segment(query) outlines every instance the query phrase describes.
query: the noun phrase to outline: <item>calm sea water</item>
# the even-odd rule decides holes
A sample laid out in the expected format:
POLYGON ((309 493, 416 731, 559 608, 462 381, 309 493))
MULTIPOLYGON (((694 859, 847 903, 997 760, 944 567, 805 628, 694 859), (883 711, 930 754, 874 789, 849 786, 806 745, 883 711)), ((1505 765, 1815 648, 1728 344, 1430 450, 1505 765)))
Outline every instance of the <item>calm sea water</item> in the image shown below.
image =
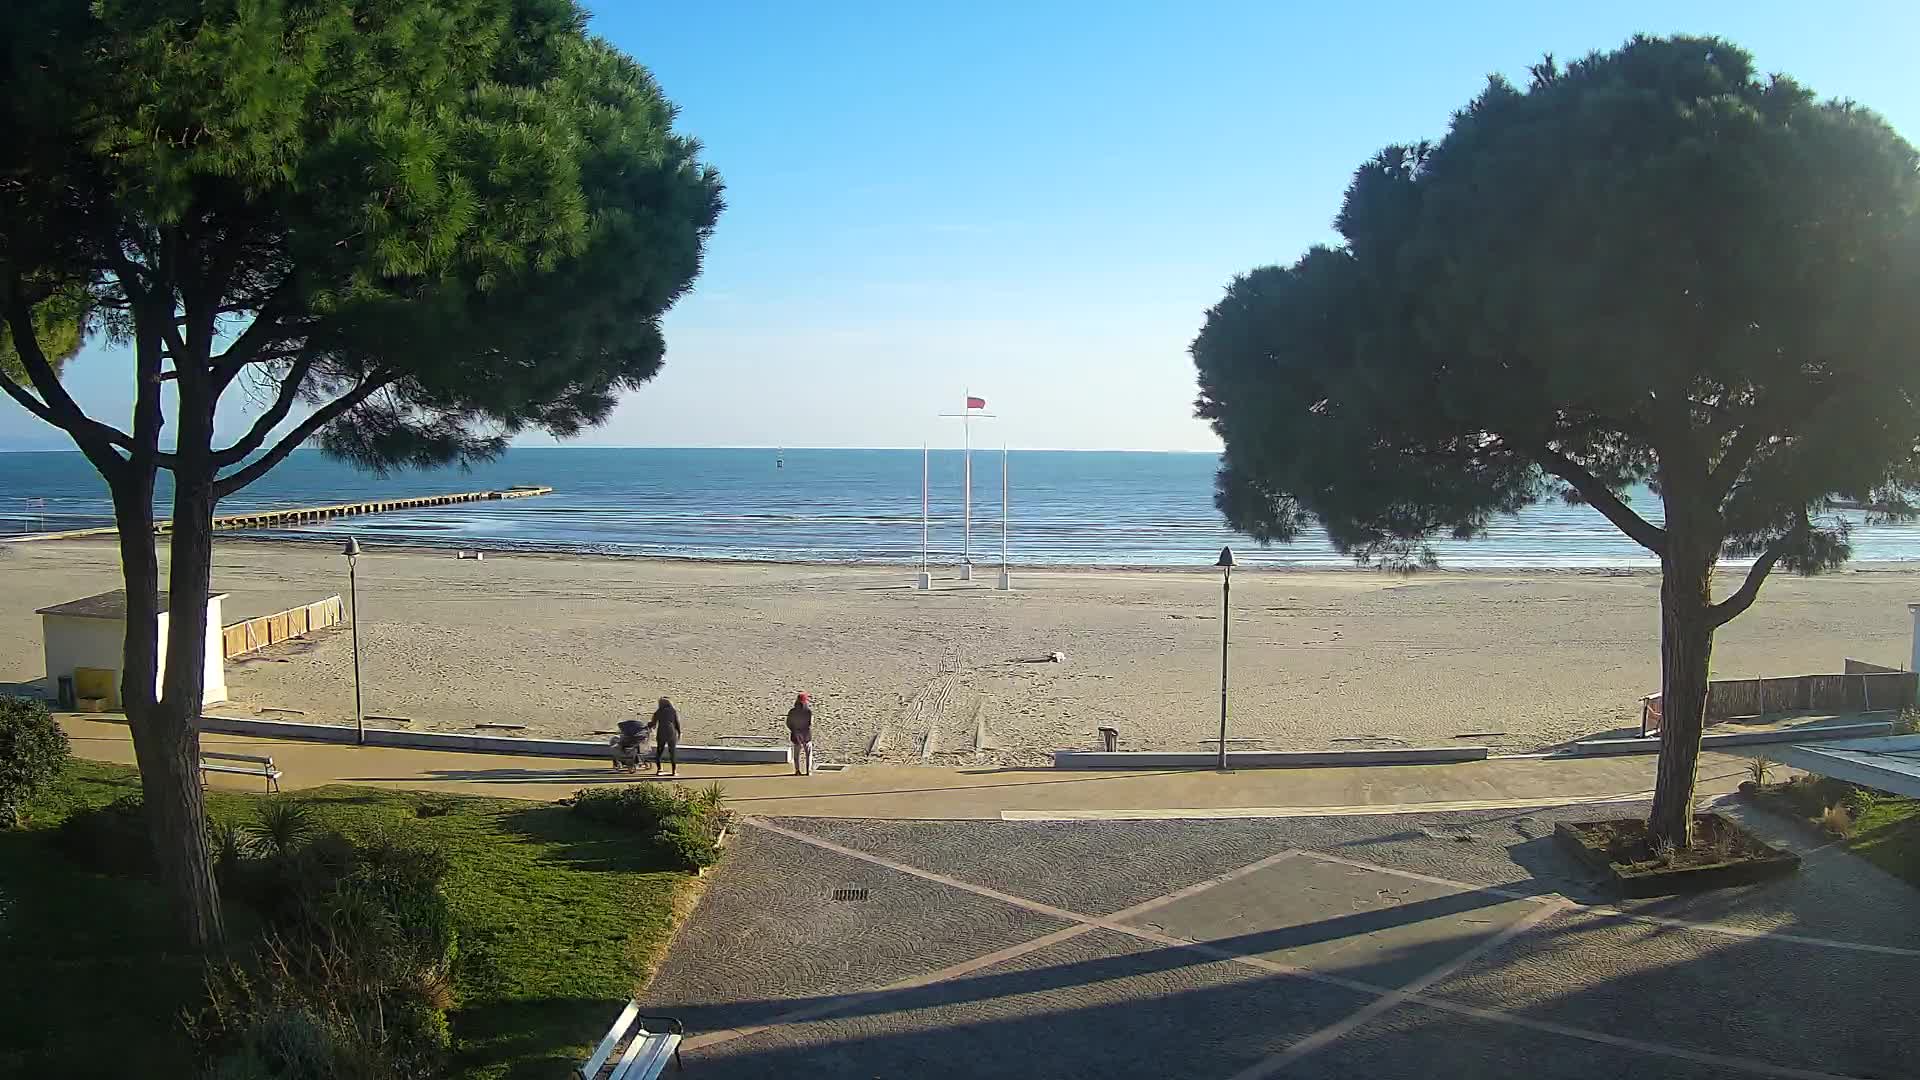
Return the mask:
MULTIPOLYGON (((261 535, 339 538, 347 533, 409 544, 774 561, 914 562, 920 554, 921 453, 916 450, 808 450, 535 448, 513 450, 497 462, 462 470, 410 471, 380 479, 304 450, 221 507, 221 513, 536 484, 555 487, 552 496, 432 508, 270 531, 261 535)), ((1021 451, 1010 454, 1009 554, 1015 564, 1079 566, 1206 566, 1226 543, 1248 564, 1350 566, 1318 535, 1265 550, 1226 528, 1210 500, 1217 459, 1211 454, 1021 451)), ((1444 567, 1616 567, 1652 565, 1646 554, 1592 510, 1550 503, 1497 522, 1482 541, 1435 543, 1444 567)), ((103 484, 79 453, 0 453, 0 533, 109 523, 103 484)), ((956 563, 963 549, 961 452, 937 450, 932 457, 931 556, 941 563, 956 563)), ((1001 459, 997 453, 975 452, 972 545, 976 564, 997 564, 1000 552, 1001 459)), ((1856 560, 1920 560, 1920 525, 1856 526, 1856 560)), ((1643 491, 1634 504, 1657 521, 1659 501, 1643 491)))

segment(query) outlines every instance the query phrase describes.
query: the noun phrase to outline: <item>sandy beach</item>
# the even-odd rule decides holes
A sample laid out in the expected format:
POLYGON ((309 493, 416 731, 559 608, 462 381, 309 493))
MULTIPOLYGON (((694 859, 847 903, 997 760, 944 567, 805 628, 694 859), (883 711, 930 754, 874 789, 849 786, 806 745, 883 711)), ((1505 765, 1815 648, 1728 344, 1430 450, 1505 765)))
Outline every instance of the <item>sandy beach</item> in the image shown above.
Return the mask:
MULTIPOLYGON (((1214 573, 1107 571, 1018 573, 1013 594, 994 592, 991 573, 962 584, 949 567, 928 595, 910 590, 911 571, 896 568, 694 563, 554 555, 501 555, 465 562, 446 551, 371 549, 359 563, 360 630, 366 712, 408 718, 413 729, 471 731, 476 723, 526 723, 529 732, 576 738, 647 710, 664 693, 679 705, 690 743, 777 737, 794 690, 815 696, 817 745, 823 760, 922 760, 948 764, 1033 763, 1055 747, 1093 747, 1098 726, 1116 726, 1126 748, 1197 747, 1215 737, 1218 721, 1220 582, 1214 573), (1033 662, 1058 650, 1065 662, 1033 662)), ((1657 578, 1650 573, 1428 573, 1406 578, 1365 572, 1237 572, 1233 585, 1231 734, 1245 745, 1284 748, 1455 744, 1464 736, 1506 751, 1531 750, 1637 724, 1637 699, 1658 685, 1657 578)), ((1775 576, 1754 608, 1720 632, 1715 654, 1716 678, 1838 671, 1845 656, 1898 665, 1909 658, 1908 601, 1920 598, 1920 572, 1870 567, 1816 579, 1775 576)), ((37 684, 43 673, 38 608, 120 586, 111 544, 74 541, 0 546, 0 683, 37 684)), ((349 723, 353 707, 350 637, 341 629, 229 663, 230 714, 349 723)), ((230 622, 347 591, 344 560, 329 546, 221 540, 214 573, 230 622)))

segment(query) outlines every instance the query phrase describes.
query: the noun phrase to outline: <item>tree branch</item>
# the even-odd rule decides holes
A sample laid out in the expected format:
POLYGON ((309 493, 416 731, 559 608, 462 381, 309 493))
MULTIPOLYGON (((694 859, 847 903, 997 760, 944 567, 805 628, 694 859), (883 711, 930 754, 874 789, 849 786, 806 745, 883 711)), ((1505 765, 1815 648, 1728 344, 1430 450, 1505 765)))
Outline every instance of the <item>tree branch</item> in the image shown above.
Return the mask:
POLYGON ((69 433, 79 447, 110 482, 118 477, 126 461, 115 449, 131 451, 134 444, 131 436, 87 416, 60 385, 58 375, 40 348, 30 306, 16 288, 4 312, 15 350, 23 368, 39 397, 38 408, 31 402, 31 397, 10 378, 0 377, 9 396, 24 405, 39 418, 69 433))
POLYGON ((1711 471, 1708 478, 1709 490, 1716 502, 1724 498, 1730 492, 1740 476, 1769 435, 1768 427, 1757 419, 1751 419, 1736 432, 1725 453, 1711 471))
POLYGON ((312 369, 313 362, 310 357, 303 356, 296 360, 282 380, 275 399, 267 410, 258 417, 245 436, 230 446, 214 452, 213 461, 216 469, 239 463, 260 447, 275 428, 286 419, 299 395, 299 389, 312 369))
POLYGON ((226 497, 240 490, 266 473, 323 427, 360 404, 367 398, 393 381, 393 376, 370 376, 353 390, 316 410, 277 443, 264 455, 233 473, 216 480, 214 487, 216 499, 226 497))
POLYGON ((1551 447, 1542 445, 1534 449, 1531 456, 1548 472, 1562 479, 1620 529, 1625 535, 1656 555, 1664 554, 1666 532, 1640 516, 1585 468, 1551 447))
POLYGON ((1751 566, 1745 580, 1737 591, 1707 609, 1711 627, 1717 628, 1747 610, 1756 599, 1761 586, 1793 540, 1790 534, 1776 539, 1751 566))

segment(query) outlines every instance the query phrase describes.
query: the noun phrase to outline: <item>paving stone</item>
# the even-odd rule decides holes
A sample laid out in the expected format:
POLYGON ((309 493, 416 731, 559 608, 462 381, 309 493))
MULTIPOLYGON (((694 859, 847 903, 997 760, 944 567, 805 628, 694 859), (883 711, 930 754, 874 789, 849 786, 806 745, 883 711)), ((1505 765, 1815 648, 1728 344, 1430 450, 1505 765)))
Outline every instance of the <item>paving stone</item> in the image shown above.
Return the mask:
POLYGON ((1094 1080, 1162 1080, 1169 1076, 1229 1076, 1365 1005, 1372 998, 1341 989, 1274 975, 1179 948, 1164 947, 1104 931, 1094 932, 954 981, 895 995, 839 1016, 769 1031, 718 1045, 687 1057, 688 1074, 718 1080, 758 1077, 1049 1077, 1094 1080))
POLYGON ((1294 1080, 1440 1080, 1517 1077, 1529 1080, 1751 1080, 1752 1072, 1578 1040, 1467 1017, 1414 1004, 1403 1004, 1313 1055, 1303 1058, 1279 1075, 1294 1080))
POLYGON ((742 828, 695 914, 676 938, 649 994, 649 1002, 700 1032, 760 1022, 819 998, 872 988, 981 956, 1069 925, 1053 918, 829 852, 761 830, 742 828), (867 889, 866 901, 833 901, 836 889, 867 889))
POLYGON ((1130 923, 1228 950, 1387 987, 1400 987, 1456 959, 1540 907, 1538 903, 1426 883, 1302 857, 1296 857, 1138 917, 1130 923))
POLYGON ((1910 958, 1878 956, 1764 939, 1740 939, 1575 911, 1556 915, 1430 989, 1430 995, 1460 1003, 1515 1012, 1538 1019, 1726 1055, 1760 1058, 1777 1064, 1864 1077, 1915 1076, 1920 1035, 1920 965, 1910 958))

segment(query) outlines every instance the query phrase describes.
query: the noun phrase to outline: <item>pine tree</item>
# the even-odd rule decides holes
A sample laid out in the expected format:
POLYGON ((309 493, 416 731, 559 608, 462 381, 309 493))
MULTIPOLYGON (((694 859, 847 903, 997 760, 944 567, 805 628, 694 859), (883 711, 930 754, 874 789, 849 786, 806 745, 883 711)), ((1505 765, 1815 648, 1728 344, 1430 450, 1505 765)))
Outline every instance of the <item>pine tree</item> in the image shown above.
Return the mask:
POLYGON ((692 284, 721 206, 721 185, 646 70, 585 30, 585 13, 567 0, 17 0, 0 53, 0 105, 10 137, 0 141, 0 304, 13 362, 0 371, 0 390, 26 410, 67 432, 110 486, 129 605, 122 690, 139 760, 159 867, 191 941, 206 945, 222 937, 196 769, 214 506, 308 443, 369 468, 471 461, 500 453, 513 433, 535 427, 564 437, 604 420, 619 393, 653 377, 665 354, 660 318, 692 284), (137 396, 130 425, 87 416, 59 383, 57 359, 77 345, 79 328, 124 346, 137 396), (152 502, 159 470, 173 477, 167 666, 157 673, 156 624, 161 599, 152 502), (216 445, 215 409, 244 394, 265 403, 248 431, 230 445, 216 445))

